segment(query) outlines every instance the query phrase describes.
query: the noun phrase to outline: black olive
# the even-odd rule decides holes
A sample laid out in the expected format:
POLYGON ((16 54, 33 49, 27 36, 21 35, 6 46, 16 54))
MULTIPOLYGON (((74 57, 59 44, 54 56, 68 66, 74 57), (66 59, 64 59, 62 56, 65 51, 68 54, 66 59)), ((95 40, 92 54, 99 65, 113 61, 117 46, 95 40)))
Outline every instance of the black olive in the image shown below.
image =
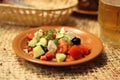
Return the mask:
POLYGON ((72 39, 72 43, 75 45, 77 45, 81 44, 81 39, 77 37, 75 37, 72 39))
POLYGON ((44 51, 47 52, 48 52, 48 51, 47 47, 44 47, 44 51))
POLYGON ((44 51, 44 52, 48 52, 48 51, 47 47, 41 46, 43 45, 40 45, 44 51))

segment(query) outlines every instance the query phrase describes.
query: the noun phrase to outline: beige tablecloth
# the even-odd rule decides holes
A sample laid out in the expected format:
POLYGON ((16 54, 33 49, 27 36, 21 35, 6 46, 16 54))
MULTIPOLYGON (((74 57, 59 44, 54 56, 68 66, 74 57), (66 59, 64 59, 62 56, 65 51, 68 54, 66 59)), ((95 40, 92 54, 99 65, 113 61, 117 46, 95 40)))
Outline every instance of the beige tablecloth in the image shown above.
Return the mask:
MULTIPOLYGON (((67 67, 56 67, 46 66, 29 62, 17 56, 13 50, 12 49, 12 41, 16 35, 25 30, 32 28, 33 27, 25 26, 18 26, 5 24, 1 24, 0 29, 0 80, 108 80, 106 79, 113 80, 120 80, 120 49, 118 48, 113 48, 113 47, 106 44, 104 44, 104 48, 102 53, 97 57, 94 59, 90 61, 85 63, 67 67)), ((65 25, 76 27, 78 27, 81 29, 85 29, 91 32, 97 36, 99 37, 99 30, 100 26, 98 25, 97 16, 86 15, 76 14, 72 14, 68 20, 67 20, 65 25)))

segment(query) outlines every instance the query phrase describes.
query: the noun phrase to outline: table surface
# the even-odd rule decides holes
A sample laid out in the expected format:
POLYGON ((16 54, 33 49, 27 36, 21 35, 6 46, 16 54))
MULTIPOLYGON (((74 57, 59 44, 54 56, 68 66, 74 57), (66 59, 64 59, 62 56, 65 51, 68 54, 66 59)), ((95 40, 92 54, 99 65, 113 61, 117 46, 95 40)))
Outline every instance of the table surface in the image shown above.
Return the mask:
MULTIPOLYGON (((17 56, 13 50, 12 49, 12 41, 16 35, 23 31, 34 27, 25 26, 11 25, 6 24, 2 24, 0 27, 0 80, 108 80, 106 79, 113 80, 120 80, 120 48, 115 48, 104 43, 103 42, 104 46, 103 50, 99 56, 94 59, 90 61, 85 63, 72 66, 64 67, 54 67, 41 65, 29 62, 17 56)), ((83 29, 87 30, 92 33, 99 37, 100 27, 97 20, 97 16, 88 15, 84 15, 75 13, 71 15, 64 25, 75 27, 78 27, 79 29, 83 29)))

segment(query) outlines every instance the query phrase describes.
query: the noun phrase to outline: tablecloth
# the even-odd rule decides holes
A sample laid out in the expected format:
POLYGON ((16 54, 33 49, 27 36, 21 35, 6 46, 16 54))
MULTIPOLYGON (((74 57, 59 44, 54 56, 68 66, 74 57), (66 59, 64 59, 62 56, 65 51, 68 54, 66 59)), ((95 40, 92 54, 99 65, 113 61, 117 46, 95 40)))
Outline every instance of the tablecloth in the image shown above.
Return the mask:
MULTIPOLYGON (((106 79, 113 80, 120 80, 120 48, 115 48, 107 44, 103 43, 103 50, 99 56, 92 60, 88 61, 88 62, 72 66, 62 67, 58 67, 46 66, 29 62, 21 58, 16 55, 12 48, 12 42, 15 36, 21 32, 28 29, 32 28, 34 27, 26 26, 15 25, 5 24, 1 24, 0 27, 0 80, 108 80, 106 79)), ((99 37, 100 27, 97 20, 97 16, 88 15, 84 15, 75 13, 71 15, 64 25, 70 26, 73 27, 77 27, 80 29, 84 29, 94 34, 98 37, 99 37)))

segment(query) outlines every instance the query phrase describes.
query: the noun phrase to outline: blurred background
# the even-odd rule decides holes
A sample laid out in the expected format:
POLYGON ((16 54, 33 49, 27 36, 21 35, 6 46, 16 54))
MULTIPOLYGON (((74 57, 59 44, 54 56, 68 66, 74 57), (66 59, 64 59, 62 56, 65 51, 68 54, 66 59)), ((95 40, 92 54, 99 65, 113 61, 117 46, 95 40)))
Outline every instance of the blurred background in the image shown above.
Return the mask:
MULTIPOLYGON (((97 11, 98 9, 98 4, 99 0, 78 0, 78 4, 77 7, 82 10, 93 11, 97 11)), ((26 1, 24 0, 0 0, 1 3, 10 3, 22 1, 26 1)), ((25 0, 28 1, 30 0, 25 0)))
POLYGON ((7 22, 11 22, 17 24, 32 26, 47 25, 60 25, 65 23, 71 15, 71 14, 76 13, 81 16, 81 14, 83 14, 82 17, 83 15, 88 17, 92 15, 93 15, 97 16, 98 6, 98 0, 43 0, 45 1, 37 0, 32 1, 34 0, 0 0, 0 2, 4 5, 0 5, 1 7, 1 13, 4 13, 2 14, 1 15, 1 20, 4 17, 5 20, 7 20, 7 22), (3 4, 8 4, 7 6, 3 4), (13 7, 14 6, 16 7, 13 7))

